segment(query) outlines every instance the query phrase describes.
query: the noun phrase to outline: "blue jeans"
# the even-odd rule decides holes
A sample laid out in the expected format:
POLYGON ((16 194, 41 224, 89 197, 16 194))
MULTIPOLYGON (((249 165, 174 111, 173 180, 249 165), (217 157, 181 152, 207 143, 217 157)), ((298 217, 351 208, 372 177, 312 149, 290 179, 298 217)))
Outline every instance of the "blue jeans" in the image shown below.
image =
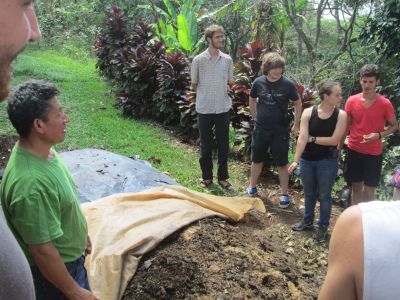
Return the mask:
POLYGON ((337 158, 332 158, 328 159, 324 159, 316 161, 312 161, 303 159, 300 160, 300 173, 304 191, 305 203, 304 222, 313 222, 314 220, 316 201, 320 200, 320 216, 318 224, 321 225, 329 225, 330 215, 331 215, 332 201, 331 192, 338 169, 338 163, 337 158))
MULTIPOLYGON (((53 299, 62 300, 67 299, 64 294, 60 291, 43 276, 37 266, 31 266, 32 273, 36 292, 36 299, 39 300, 55 300, 53 299)), ((77 282, 79 286, 85 289, 90 290, 86 270, 84 266, 85 257, 81 256, 80 258, 73 262, 65 263, 66 268, 73 279, 77 282)))

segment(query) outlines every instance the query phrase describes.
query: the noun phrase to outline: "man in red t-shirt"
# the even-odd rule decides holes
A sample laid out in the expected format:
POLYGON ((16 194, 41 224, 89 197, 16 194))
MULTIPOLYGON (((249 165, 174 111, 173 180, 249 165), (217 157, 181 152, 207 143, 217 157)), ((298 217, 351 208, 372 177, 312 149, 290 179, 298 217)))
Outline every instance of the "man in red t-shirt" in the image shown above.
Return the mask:
POLYGON ((374 199, 375 190, 379 183, 381 173, 382 159, 382 146, 381 139, 398 130, 398 126, 395 115, 394 108, 389 100, 376 92, 376 86, 380 83, 379 70, 378 66, 373 64, 367 64, 362 67, 360 71, 360 83, 362 88, 362 92, 352 96, 346 101, 345 110, 348 115, 348 130, 349 128, 348 150, 345 167, 345 176, 347 181, 352 183, 352 204, 357 204, 366 201, 370 201, 374 199), (390 125, 385 129, 387 121, 390 125))

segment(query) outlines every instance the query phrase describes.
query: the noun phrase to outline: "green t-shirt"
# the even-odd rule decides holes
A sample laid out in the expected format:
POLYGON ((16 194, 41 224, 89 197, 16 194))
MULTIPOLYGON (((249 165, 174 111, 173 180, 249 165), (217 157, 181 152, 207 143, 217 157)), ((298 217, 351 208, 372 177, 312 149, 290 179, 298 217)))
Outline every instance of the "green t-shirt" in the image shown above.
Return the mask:
POLYGON ((51 159, 44 159, 36 156, 15 145, 4 173, 0 188, 0 197, 5 216, 10 228, 25 254, 30 265, 34 265, 34 260, 28 249, 28 244, 39 244, 51 241, 58 250, 62 259, 65 263, 74 261, 82 255, 87 245, 87 223, 81 209, 72 177, 56 151, 52 150, 55 156, 51 159))

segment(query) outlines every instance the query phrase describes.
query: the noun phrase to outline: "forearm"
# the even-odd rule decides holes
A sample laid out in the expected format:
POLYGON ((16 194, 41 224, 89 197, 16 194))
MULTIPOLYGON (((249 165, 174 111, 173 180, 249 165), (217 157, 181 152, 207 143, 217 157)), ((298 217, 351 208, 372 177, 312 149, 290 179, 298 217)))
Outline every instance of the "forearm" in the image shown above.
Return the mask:
POLYGON ((294 108, 295 115, 294 118, 294 125, 298 127, 300 125, 300 121, 302 112, 302 104, 300 100, 297 100, 299 101, 295 103, 294 108))
POLYGON ((315 143, 319 145, 328 146, 336 146, 340 143, 340 139, 336 137, 330 136, 332 137, 316 137, 315 143))
POLYGON ((399 127, 397 123, 393 125, 392 125, 387 129, 381 132, 380 133, 381 138, 383 138, 397 131, 399 128, 399 127))
POLYGON ((298 163, 300 160, 305 148, 307 144, 307 137, 301 136, 298 139, 296 146, 295 154, 293 160, 298 163))
POLYGON ((256 103, 255 99, 251 98, 249 100, 249 106, 251 115, 254 120, 256 119, 257 111, 256 107, 256 103))
POLYGON ((351 117, 347 114, 346 115, 346 126, 343 135, 342 135, 340 140, 338 144, 338 149, 340 150, 342 149, 346 139, 349 134, 352 121, 351 117))
POLYGON ((345 142, 346 138, 348 134, 348 131, 346 131, 344 135, 343 133, 343 135, 339 142, 337 148, 338 146, 339 151, 340 150, 342 149, 345 142))
POLYGON ((49 243, 37 245, 30 245, 29 249, 34 258, 36 264, 43 276, 69 298, 73 294, 81 288, 79 286, 70 275, 65 265, 60 256, 58 251, 50 241, 49 243))

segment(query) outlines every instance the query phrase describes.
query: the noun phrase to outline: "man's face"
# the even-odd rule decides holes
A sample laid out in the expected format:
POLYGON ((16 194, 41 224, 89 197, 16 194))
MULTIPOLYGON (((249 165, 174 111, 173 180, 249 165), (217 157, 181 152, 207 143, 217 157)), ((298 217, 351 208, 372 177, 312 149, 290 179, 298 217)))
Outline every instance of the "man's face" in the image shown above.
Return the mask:
POLYGON ((66 131, 66 127, 69 122, 69 118, 62 109, 60 104, 56 97, 53 97, 50 101, 51 107, 47 114, 47 121, 40 120, 41 127, 41 133, 44 141, 49 144, 54 145, 63 142, 65 138, 66 131))
POLYGON ((280 79, 283 73, 283 68, 274 68, 268 71, 268 75, 269 79, 274 80, 272 81, 278 80, 280 79))
POLYGON ((224 35, 222 32, 218 31, 216 33, 215 31, 212 37, 213 38, 207 38, 207 40, 210 46, 214 47, 212 48, 220 49, 222 48, 224 39, 224 35))
POLYGON ((23 51, 26 45, 30 41, 36 41, 40 39, 40 31, 33 6, 33 0, 0 0, 0 101, 4 100, 7 96, 9 91, 9 84, 12 73, 11 63, 16 58, 19 53, 23 51))
POLYGON ((380 81, 375 76, 369 77, 370 76, 365 76, 360 79, 360 83, 362 88, 363 93, 366 94, 375 93, 376 89, 376 87, 379 83, 380 81))

